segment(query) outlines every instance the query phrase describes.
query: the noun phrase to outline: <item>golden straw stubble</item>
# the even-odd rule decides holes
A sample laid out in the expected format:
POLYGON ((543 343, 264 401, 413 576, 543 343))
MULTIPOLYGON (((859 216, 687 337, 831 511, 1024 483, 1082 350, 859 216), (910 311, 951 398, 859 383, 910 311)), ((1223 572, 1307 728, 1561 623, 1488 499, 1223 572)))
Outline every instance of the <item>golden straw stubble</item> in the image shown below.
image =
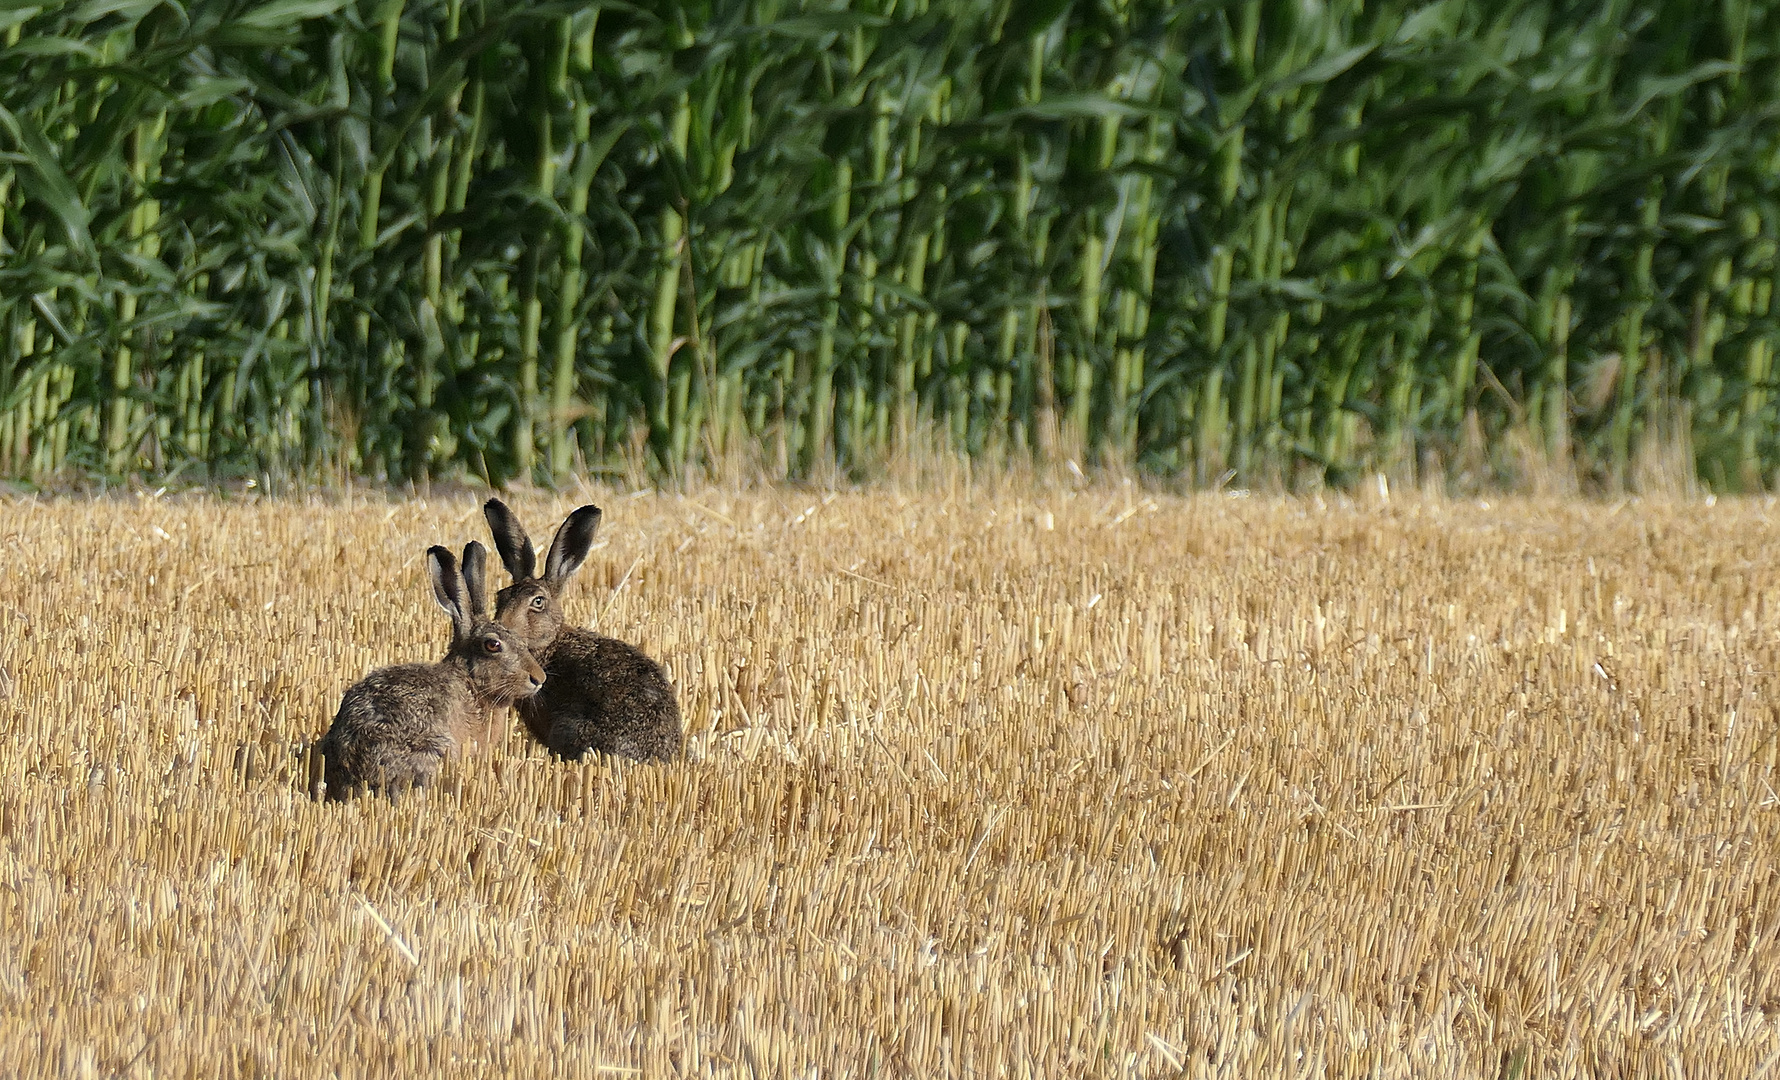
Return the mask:
POLYGON ((426 546, 485 539, 478 500, 132 498, 9 501, 0 588, 0 1057, 22 1075, 412 1075, 458 1068, 554 1075, 1112 1076, 1749 1075, 1780 1050, 1776 900, 1775 523, 1767 502, 1584 504, 1179 499, 1114 488, 1065 493, 1007 486, 930 496, 774 491, 518 498, 525 519, 555 522, 580 501, 608 508, 601 540, 564 599, 569 619, 637 644, 668 667, 686 719, 687 754, 665 766, 556 762, 513 724, 487 753, 448 765, 428 796, 333 806, 310 800, 311 750, 347 686, 378 665, 442 655, 446 636, 421 568, 426 546))

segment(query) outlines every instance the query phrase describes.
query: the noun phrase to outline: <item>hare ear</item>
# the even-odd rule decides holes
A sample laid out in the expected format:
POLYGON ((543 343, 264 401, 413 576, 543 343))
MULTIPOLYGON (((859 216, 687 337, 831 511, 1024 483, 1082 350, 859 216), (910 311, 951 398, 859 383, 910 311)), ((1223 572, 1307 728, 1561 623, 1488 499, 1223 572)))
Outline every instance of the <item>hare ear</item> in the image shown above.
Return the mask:
POLYGON ((464 548, 462 558, 462 574, 465 587, 469 614, 472 620, 480 620, 486 618, 489 611, 486 569, 487 564, 486 549, 478 541, 470 541, 464 548))
POLYGON ((602 516, 601 509, 590 504, 580 507, 569 515, 558 529, 548 553, 544 579, 554 587, 558 587, 585 561, 602 516))
POLYGON ((455 558, 448 549, 435 545, 427 551, 428 568, 436 601, 452 618, 455 638, 460 640, 468 636, 471 621, 467 613, 464 584, 455 558))
POLYGON ((535 552, 530 540, 517 518, 503 502, 496 498, 491 498, 484 504, 484 514, 491 531, 493 541, 507 571, 516 582, 533 577, 535 569, 535 552))

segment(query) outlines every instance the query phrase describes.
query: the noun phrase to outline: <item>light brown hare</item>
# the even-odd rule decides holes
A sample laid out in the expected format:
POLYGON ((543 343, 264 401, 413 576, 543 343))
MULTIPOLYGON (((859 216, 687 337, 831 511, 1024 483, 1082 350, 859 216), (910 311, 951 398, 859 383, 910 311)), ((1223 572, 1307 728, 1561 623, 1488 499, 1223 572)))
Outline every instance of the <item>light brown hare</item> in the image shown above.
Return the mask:
POLYGON ((544 669, 516 634, 489 618, 485 548, 473 540, 464 550, 462 573, 449 550, 435 545, 426 552, 435 600, 452 618, 452 638, 448 654, 437 663, 412 663, 379 668, 348 689, 330 728, 317 747, 325 758, 326 796, 339 801, 363 790, 382 791, 392 796, 432 783, 445 759, 457 757, 473 744, 488 744, 493 720, 512 704, 535 694, 546 678, 544 669))
POLYGON ((598 506, 585 505, 572 512, 557 530, 540 577, 536 573, 536 555, 528 536, 508 506, 492 498, 483 507, 497 550, 514 583, 497 593, 496 620, 516 632, 542 663, 548 676, 540 693, 515 704, 524 725, 541 743, 562 757, 577 760, 590 751, 633 760, 671 760, 682 752, 682 721, 675 695, 661 667, 634 645, 565 623, 560 597, 569 578, 585 561, 602 515, 598 506))

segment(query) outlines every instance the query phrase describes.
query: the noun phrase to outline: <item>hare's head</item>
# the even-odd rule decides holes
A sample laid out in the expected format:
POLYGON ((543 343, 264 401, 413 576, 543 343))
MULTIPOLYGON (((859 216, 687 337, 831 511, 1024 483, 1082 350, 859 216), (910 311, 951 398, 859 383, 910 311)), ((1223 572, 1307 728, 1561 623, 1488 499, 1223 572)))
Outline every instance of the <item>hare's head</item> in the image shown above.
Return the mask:
POLYGON ((465 546, 461 571, 450 550, 436 545, 427 551, 428 568, 437 602, 452 617, 453 633, 449 655, 466 665, 472 692, 483 703, 506 704, 535 694, 544 681, 545 673, 520 636, 489 617, 486 575, 486 551, 478 541, 465 546))
POLYGON ((560 597, 568 578, 582 565, 589 551, 602 514, 598 506, 585 505, 572 512, 557 530, 547 556, 542 576, 537 576, 535 551, 523 527, 507 506, 498 499, 490 499, 483 508, 498 552, 514 582, 496 595, 495 619, 516 633, 530 649, 543 649, 553 642, 564 621, 560 597))

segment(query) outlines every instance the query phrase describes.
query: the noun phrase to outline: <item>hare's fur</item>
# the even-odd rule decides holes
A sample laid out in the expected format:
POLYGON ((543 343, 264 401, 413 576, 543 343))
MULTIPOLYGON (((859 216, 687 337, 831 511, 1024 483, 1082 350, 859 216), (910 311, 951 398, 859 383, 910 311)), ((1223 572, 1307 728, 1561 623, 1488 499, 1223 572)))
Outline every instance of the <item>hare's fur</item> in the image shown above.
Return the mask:
POLYGON ((341 800, 361 790, 380 790, 392 795, 433 782, 445 760, 489 742, 495 716, 509 705, 534 694, 545 679, 544 669, 515 634, 488 618, 484 548, 474 541, 465 549, 462 573, 448 550, 437 546, 428 550, 428 566, 437 602, 452 616, 453 634, 449 653, 440 662, 396 665, 375 670, 346 691, 332 725, 318 746, 324 757, 327 795, 341 800))
POLYGON ((558 529, 546 559, 543 575, 537 575, 535 550, 518 520, 500 499, 489 499, 484 508, 497 550, 514 583, 496 594, 495 619, 516 633, 544 666, 548 678, 538 695, 515 703, 523 724, 541 743, 563 758, 578 759, 590 751, 633 760, 672 760, 682 752, 682 720, 676 697, 660 665, 631 644, 565 624, 560 598, 567 580, 587 557, 602 512, 591 504, 573 511, 558 529))

